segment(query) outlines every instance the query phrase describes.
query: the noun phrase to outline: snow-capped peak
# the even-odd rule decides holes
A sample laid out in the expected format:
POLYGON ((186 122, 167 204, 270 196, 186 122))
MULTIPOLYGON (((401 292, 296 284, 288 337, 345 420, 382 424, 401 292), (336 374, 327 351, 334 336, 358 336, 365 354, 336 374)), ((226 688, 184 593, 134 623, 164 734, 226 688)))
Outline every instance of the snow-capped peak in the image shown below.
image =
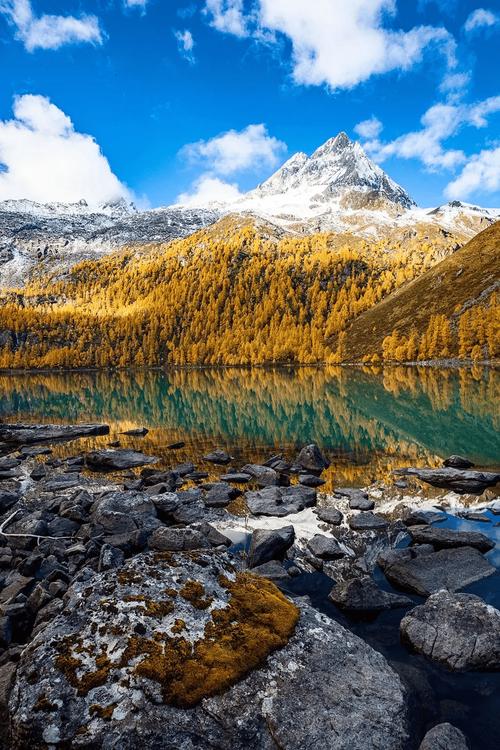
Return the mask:
POLYGON ((257 188, 245 197, 250 198, 259 198, 283 195, 293 191, 307 195, 307 200, 313 197, 311 188, 315 199, 323 203, 334 198, 341 198, 347 191, 356 191, 370 194, 406 208, 413 206, 414 202, 402 187, 389 178, 384 171, 370 160, 359 143, 351 140, 344 131, 330 139, 313 152, 309 158, 302 151, 294 155, 274 174, 257 188))

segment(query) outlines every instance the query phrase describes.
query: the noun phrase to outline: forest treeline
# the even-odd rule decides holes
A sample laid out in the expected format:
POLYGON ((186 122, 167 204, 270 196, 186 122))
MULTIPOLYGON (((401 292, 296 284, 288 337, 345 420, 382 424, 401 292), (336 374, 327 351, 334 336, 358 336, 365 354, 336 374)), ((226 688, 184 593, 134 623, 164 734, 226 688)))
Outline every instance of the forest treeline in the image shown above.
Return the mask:
MULTIPOLYGON (((369 241, 354 237, 325 234, 275 237, 267 228, 229 219, 182 240, 140 250, 131 249, 94 261, 79 263, 62 279, 34 281, 22 290, 4 290, 0 308, 0 368, 109 367, 185 365, 241 365, 339 363, 345 360, 345 332, 351 322, 399 288, 426 272, 456 248, 456 241, 442 233, 431 239, 423 232, 398 240, 369 241)), ((498 296, 493 293, 455 317, 434 316, 426 330, 412 330, 407 337, 394 332, 378 348, 363 355, 364 361, 426 359, 457 356, 479 360, 499 356, 497 323, 500 310, 498 296)))

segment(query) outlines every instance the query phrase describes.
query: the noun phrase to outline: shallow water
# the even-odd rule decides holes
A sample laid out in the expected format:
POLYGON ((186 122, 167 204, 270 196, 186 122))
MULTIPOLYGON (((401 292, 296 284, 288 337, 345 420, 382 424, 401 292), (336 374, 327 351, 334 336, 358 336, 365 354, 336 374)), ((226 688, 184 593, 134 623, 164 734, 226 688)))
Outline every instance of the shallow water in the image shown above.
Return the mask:
MULTIPOLYGON (((291 594, 309 596, 313 606, 339 622, 368 642, 385 656, 406 685, 410 693, 412 747, 407 750, 416 749, 426 731, 437 723, 449 722, 461 729, 468 739, 470 750, 498 750, 500 733, 500 673, 471 672, 467 673, 452 673, 417 654, 411 653, 399 640, 399 624, 407 609, 400 609, 382 613, 371 619, 350 618, 343 613, 326 598, 334 584, 333 580, 320 572, 302 575, 287 582, 284 590, 291 594)), ((480 531, 496 541, 497 546, 485 556, 498 568, 500 547, 499 527, 495 525, 500 517, 490 514, 492 523, 466 521, 456 516, 446 514, 446 520, 438 526, 464 530, 480 531)), ((482 597, 488 603, 500 609, 500 570, 494 574, 468 587, 465 591, 482 597)), ((377 568, 374 576, 380 586, 388 591, 396 591, 387 580, 381 570, 377 568)), ((424 602, 424 598, 406 593, 416 605, 424 602)))
POLYGON ((387 479, 393 467, 435 465, 452 453, 465 454, 481 467, 500 465, 500 372, 481 368, 454 370, 400 367, 377 372, 350 368, 313 368, 266 370, 189 370, 168 372, 104 372, 0 375, 0 419, 35 421, 103 421, 111 424, 111 437, 74 442, 58 449, 65 454, 105 444, 118 436, 124 447, 134 447, 158 455, 166 467, 187 459, 199 461, 205 452, 219 445, 236 457, 235 465, 264 459, 279 451, 293 458, 299 446, 316 441, 333 464, 325 474, 327 491, 335 485, 366 485, 378 479, 387 479), (145 438, 126 438, 117 434, 124 430, 143 425, 151 430, 145 438), (187 446, 172 453, 165 446, 182 440, 187 446))

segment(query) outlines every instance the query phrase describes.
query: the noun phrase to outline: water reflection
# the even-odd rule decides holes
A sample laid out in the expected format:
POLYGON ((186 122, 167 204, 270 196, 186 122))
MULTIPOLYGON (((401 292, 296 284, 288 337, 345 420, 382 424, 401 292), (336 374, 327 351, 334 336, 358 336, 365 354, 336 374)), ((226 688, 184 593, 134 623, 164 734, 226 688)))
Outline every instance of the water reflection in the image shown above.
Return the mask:
MULTIPOLYGON (((259 460, 280 449, 292 455, 297 447, 314 440, 327 452, 333 464, 327 476, 330 482, 363 484, 385 476, 392 468, 406 464, 432 465, 451 453, 464 453, 480 466, 499 464, 500 378, 496 371, 481 368, 453 370, 400 367, 381 371, 341 368, 260 370, 187 370, 164 373, 151 371, 0 375, 0 415, 4 418, 37 421, 108 421, 114 434, 134 426, 147 426, 151 432, 141 441, 121 438, 123 445, 137 445, 162 457, 167 464, 190 457, 199 457, 215 444, 228 448, 239 461, 259 460), (182 439, 187 446, 173 457, 165 445, 182 439)), ((84 447, 109 442, 107 438, 81 442, 84 447)), ((75 451, 75 444, 60 450, 75 451)))

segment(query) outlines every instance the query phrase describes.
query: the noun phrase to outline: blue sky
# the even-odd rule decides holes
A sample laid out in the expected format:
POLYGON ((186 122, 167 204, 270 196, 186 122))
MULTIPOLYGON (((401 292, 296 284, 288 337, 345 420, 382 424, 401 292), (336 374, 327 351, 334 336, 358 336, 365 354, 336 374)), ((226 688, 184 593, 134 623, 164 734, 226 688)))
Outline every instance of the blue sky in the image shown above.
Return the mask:
POLYGON ((500 94, 498 82, 500 38, 500 5, 498 0, 348 0, 206 0, 178 2, 171 0, 0 0, 0 198, 65 199, 103 197, 127 190, 152 207, 171 203, 181 194, 194 194, 204 179, 217 189, 245 190, 254 186, 296 151, 310 152, 341 129, 361 139, 370 155, 422 205, 434 205, 455 197, 489 206, 500 206, 500 94))

